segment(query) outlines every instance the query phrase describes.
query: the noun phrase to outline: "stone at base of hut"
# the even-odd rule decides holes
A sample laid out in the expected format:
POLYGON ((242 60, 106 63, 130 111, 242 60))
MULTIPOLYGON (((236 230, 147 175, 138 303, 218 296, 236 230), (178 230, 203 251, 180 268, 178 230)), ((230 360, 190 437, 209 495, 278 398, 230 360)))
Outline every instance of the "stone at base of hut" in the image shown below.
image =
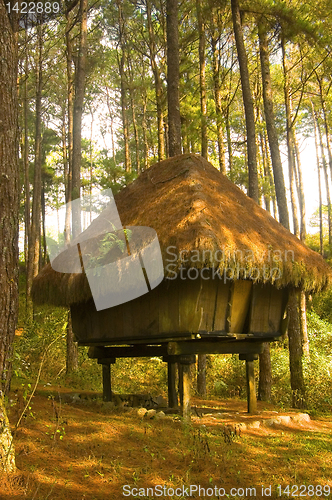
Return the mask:
POLYGON ((298 423, 300 424, 309 423, 311 420, 309 415, 304 413, 300 413, 300 414, 291 415, 291 416, 288 415, 280 416, 270 419, 264 421, 264 426, 269 427, 284 425, 286 426, 291 424, 292 423, 298 423))
POLYGON ((162 419, 166 417, 165 413, 162 411, 158 411, 158 412, 154 409, 147 410, 146 408, 139 408, 137 412, 137 415, 142 418, 148 419, 152 419, 154 418, 158 419, 162 419))
POLYGON ((136 407, 140 407, 148 409, 153 409, 157 408, 162 407, 162 408, 167 407, 167 403, 165 399, 161 395, 154 397, 149 394, 117 394, 113 395, 113 399, 116 405, 119 406, 136 407))
POLYGON ((155 411, 157 410, 151 409, 147 411, 145 415, 145 418, 150 419, 154 418, 155 417, 157 412, 155 411))
POLYGON ((139 408, 137 412, 137 415, 142 418, 145 416, 148 410, 145 408, 139 408))

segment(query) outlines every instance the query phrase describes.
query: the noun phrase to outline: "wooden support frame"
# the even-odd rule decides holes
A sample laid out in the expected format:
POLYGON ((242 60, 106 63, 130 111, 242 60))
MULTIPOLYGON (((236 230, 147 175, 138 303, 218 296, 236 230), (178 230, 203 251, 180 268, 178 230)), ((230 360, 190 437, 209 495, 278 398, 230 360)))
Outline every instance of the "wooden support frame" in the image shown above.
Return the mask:
POLYGON ((219 338, 199 339, 184 341, 174 341, 158 345, 137 345, 102 347, 89 347, 89 358, 98 358, 98 363, 103 365, 103 401, 112 401, 111 380, 111 364, 115 363, 116 357, 148 357, 161 356, 168 365, 168 402, 170 408, 177 408, 178 402, 176 387, 176 364, 178 364, 179 380, 179 390, 181 413, 186 420, 190 419, 190 364, 195 363, 195 354, 231 354, 238 353, 240 358, 246 361, 246 377, 247 393, 248 413, 252 414, 257 412, 257 403, 255 381, 254 362, 263 349, 262 339, 248 340, 222 340, 219 338))

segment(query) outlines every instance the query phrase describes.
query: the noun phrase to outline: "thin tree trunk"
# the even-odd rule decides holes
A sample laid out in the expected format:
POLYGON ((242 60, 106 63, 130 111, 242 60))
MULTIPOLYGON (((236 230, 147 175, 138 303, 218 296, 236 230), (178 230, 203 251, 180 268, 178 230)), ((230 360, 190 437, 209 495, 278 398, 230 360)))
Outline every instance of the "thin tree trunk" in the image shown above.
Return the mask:
MULTIPOLYGON (((265 149, 264 137, 262 132, 261 131, 259 135, 260 139, 260 146, 262 158, 262 161, 264 176, 266 180, 269 180, 269 175, 267 163, 267 153, 265 149)), ((270 186, 270 182, 268 185, 268 192, 264 192, 264 199, 265 207, 266 211, 270 213, 271 211, 271 205, 270 186)))
POLYGON ((326 142, 328 154, 330 171, 331 179, 332 177, 332 155, 330 143, 330 137, 328 120, 326 106, 326 102, 323 95, 323 89, 322 80, 319 78, 317 72, 316 75, 318 82, 320 91, 321 107, 323 111, 324 128, 325 130, 326 142))
POLYGON ((169 155, 170 157, 181 154, 181 122, 180 111, 179 88, 179 53, 178 30, 178 0, 166 0, 167 18, 167 88, 168 110, 168 124, 169 146, 169 155))
POLYGON ((309 341, 307 325, 306 304, 306 295, 305 293, 302 289, 300 292, 300 319, 301 331, 302 347, 302 351, 304 356, 308 357, 310 356, 309 345, 309 341))
POLYGON ((144 169, 145 171, 148 167, 148 154, 149 150, 147 134, 147 123, 146 119, 147 105, 147 96, 145 91, 144 90, 143 97, 143 103, 142 124, 143 137, 144 151, 144 169))
POLYGON ((28 311, 32 311, 33 307, 30 297, 33 278, 37 275, 39 270, 40 238, 41 208, 41 173, 42 153, 41 149, 42 137, 42 133, 41 129, 42 123, 42 119, 41 115, 42 111, 42 72, 43 68, 42 63, 43 44, 42 33, 42 28, 39 24, 37 27, 37 46, 36 69, 36 108, 35 131, 35 150, 34 173, 33 196, 32 211, 31 226, 29 246, 28 270, 27 277, 27 291, 29 303, 28 311))
MULTIPOLYGON (((27 318, 32 317, 32 311, 27 310, 31 304, 28 287, 28 246, 31 239, 30 232, 30 186, 29 163, 29 147, 28 124, 28 91, 27 87, 28 71, 28 55, 26 51, 25 64, 24 100, 24 106, 23 110, 24 114, 24 151, 23 155, 24 161, 24 234, 24 250, 26 274, 26 314, 27 318)), ((27 30, 25 30, 25 43, 27 43, 27 30)))
MULTIPOLYGON (((82 157, 81 144, 82 138, 81 134, 82 128, 82 118, 85 89, 86 71, 87 47, 87 22, 88 0, 80 0, 79 8, 80 18, 80 30, 78 54, 75 79, 75 95, 73 107, 73 145, 71 177, 72 183, 71 188, 71 202, 80 197, 81 181, 81 165, 82 157)), ((72 206, 72 229, 74 239, 81 231, 81 210, 80 203, 77 203, 72 206)), ((67 334, 67 356, 77 360, 77 348, 68 329, 67 334)))
POLYGON ((74 338, 72 327, 71 314, 69 310, 68 314, 67 333, 66 337, 67 341, 67 345, 66 368, 66 373, 68 374, 78 370, 78 345, 74 338))
POLYGON ((260 55, 262 77, 264 110, 266 125, 270 149, 273 172, 279 215, 279 220, 282 225, 288 229, 289 229, 289 218, 287 204, 286 193, 281 160, 279 146, 278 136, 275 123, 275 119, 273 107, 272 87, 270 71, 270 67, 267 36, 266 29, 261 20, 258 24, 260 55))
POLYGON ((73 130, 74 108, 74 80, 72 67, 73 63, 73 59, 72 48, 73 42, 70 36, 70 31, 72 27, 72 15, 70 12, 67 16, 66 31, 65 35, 66 39, 66 55, 67 63, 66 67, 67 71, 67 95, 68 129, 68 172, 65 180, 66 186, 66 203, 65 226, 65 241, 67 245, 70 241, 71 235, 71 205, 70 203, 72 199, 72 177, 73 155, 73 130))
POLYGON ((91 224, 92 220, 92 194, 93 174, 93 130, 94 116, 92 106, 90 108, 91 119, 90 134, 90 169, 89 190, 89 212, 90 210, 89 224, 91 224))
POLYGON ((137 123, 136 118, 135 101, 131 90, 130 92, 131 96, 130 94, 132 112, 132 116, 134 135, 135 140, 136 158, 136 171, 139 175, 140 171, 140 158, 139 154, 140 152, 139 139, 137 123))
POLYGON ((124 70, 125 62, 125 56, 124 49, 122 49, 121 57, 119 60, 119 66, 121 82, 121 108, 123 128, 124 147, 125 153, 125 171, 129 174, 131 171, 131 161, 129 147, 129 131, 127 115, 127 96, 125 78, 125 68, 124 70))
POLYGON ((306 408, 306 394, 303 376, 302 355, 302 344, 299 311, 299 291, 296 289, 291 289, 289 294, 288 311, 289 322, 288 327, 289 351, 289 357, 291 381, 292 397, 292 406, 295 408, 306 408))
POLYGON ((206 374, 207 356, 205 355, 198 355, 197 358, 197 392, 201 397, 206 398, 207 391, 206 390, 206 374))
POLYGON ((312 113, 314 124, 315 147, 316 151, 316 158, 318 178, 319 198, 319 217, 320 239, 320 253, 323 257, 324 254, 323 239, 323 229, 322 206, 322 196, 321 181, 320 168, 319 147, 318 140, 317 123, 317 119, 315 111, 312 103, 311 102, 312 109, 312 113))
POLYGON ((106 87, 107 104, 110 120, 111 141, 112 151, 112 156, 114 164, 114 167, 116 167, 115 147, 114 133, 113 120, 113 113, 111 107, 109 91, 108 87, 106 87))
POLYGON ((272 197, 273 215, 276 220, 278 219, 278 210, 276 196, 275 191, 275 187, 272 169, 271 160, 269 155, 268 144, 267 134, 268 133, 264 132, 264 143, 266 155, 266 162, 268 174, 269 181, 272 193, 272 197))
MULTIPOLYGON (((212 57, 212 65, 214 88, 214 97, 216 113, 217 138, 218 144, 219 166, 221 173, 226 174, 224 139, 222 124, 223 115, 222 106, 221 87, 220 82, 219 67, 220 69, 219 53, 217 45, 218 36, 213 35, 211 39, 212 57)), ((231 164, 232 160, 231 151, 229 118, 229 111, 227 107, 226 118, 226 129, 229 136, 227 136, 228 142, 228 153, 230 169, 231 172, 231 164)))
POLYGON ((43 180, 42 184, 41 195, 41 210, 42 232, 42 245, 41 252, 40 267, 43 267, 46 263, 47 259, 47 255, 46 234, 46 225, 45 216, 46 212, 45 195, 45 183, 43 180))
POLYGON ((329 243, 329 247, 331 251, 332 245, 332 231, 331 208, 331 202, 329 185, 329 181, 327 168, 327 164, 324 150, 324 146, 322 136, 321 130, 318 118, 317 117, 316 123, 319 141, 320 150, 321 152, 321 157, 324 175, 325 180, 326 192, 327 205, 328 213, 328 227, 329 243))
MULTIPOLYGON (((233 167, 232 154, 232 149, 231 130, 229 116, 229 106, 227 106, 227 108, 225 112, 225 123, 227 139, 227 143, 228 163, 229 171, 231 174, 233 167)), ((219 146, 219 141, 218 144, 219 146)))
MULTIPOLYGON (((81 150, 81 139, 83 106, 85 90, 86 69, 87 49, 87 20, 88 0, 80 0, 80 33, 76 72, 75 85, 74 113, 73 120, 73 145, 72 168, 72 201, 80 198, 81 178, 80 176, 82 155, 81 150)), ((73 237, 76 237, 81 231, 81 210, 80 203, 75 203, 72 208, 72 219, 73 237)))
POLYGON ((157 57, 157 53, 156 49, 155 40, 151 17, 151 4, 150 0, 146 0, 146 9, 148 26, 149 40, 149 44, 150 62, 153 74, 154 74, 156 99, 157 115, 158 137, 158 162, 165 158, 164 120, 164 116, 163 95, 164 94, 160 70, 158 66, 156 61, 157 57))
POLYGON ((306 239, 306 227, 305 214, 306 216, 305 201, 304 188, 301 163, 298 143, 294 129, 293 130, 293 141, 295 149, 296 167, 297 169, 299 202, 300 208, 300 238, 304 243, 306 239))
POLYGON ((201 154, 204 158, 208 159, 208 147, 207 124, 207 106, 206 83, 206 79, 205 48, 205 28, 203 22, 201 7, 201 0, 196 0, 196 8, 198 25, 199 41, 199 53, 200 75, 200 90, 201 112, 201 154))
POLYGON ((258 178, 256 156, 256 145, 255 122, 252 93, 251 91, 247 56, 244 43, 242 26, 238 0, 231 0, 232 16, 238 58, 241 78, 242 92, 245 114, 247 137, 248 173, 249 171, 249 186, 248 195, 258 203, 259 196, 258 189, 258 178))
POLYGON ((287 145, 288 157, 289 182, 290 186, 290 192, 292 211, 294 234, 299 237, 300 233, 298 220, 297 205, 295 193, 295 184, 294 180, 295 166, 295 153, 294 149, 292 128, 294 125, 292 119, 292 114, 290 94, 290 90, 288 82, 286 58, 285 45, 284 39, 282 37, 282 52, 283 60, 284 82, 284 96, 285 100, 286 122, 287 145))

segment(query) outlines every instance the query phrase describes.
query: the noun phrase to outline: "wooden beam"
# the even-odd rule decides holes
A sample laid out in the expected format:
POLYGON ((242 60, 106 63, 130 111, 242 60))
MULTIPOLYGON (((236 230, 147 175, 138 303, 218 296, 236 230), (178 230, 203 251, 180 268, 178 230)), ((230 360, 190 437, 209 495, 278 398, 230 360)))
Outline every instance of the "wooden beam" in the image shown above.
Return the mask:
POLYGON ((215 341, 197 340, 181 342, 169 342, 167 350, 169 355, 178 355, 201 354, 232 354, 236 353, 251 354, 258 354, 262 352, 263 348, 261 338, 260 341, 242 341, 238 340, 234 341, 215 341))
POLYGON ((91 358, 97 358, 101 359, 106 358, 135 357, 151 357, 167 355, 167 344, 161 345, 144 345, 139 344, 135 345, 122 346, 106 347, 90 347, 87 355, 91 358))
POLYGON ((116 358, 98 358, 97 361, 98 364, 106 365, 115 364, 116 360, 116 358))
POLYGON ((172 362, 167 362, 168 368, 168 404, 169 408, 177 408, 178 406, 178 401, 176 389, 176 363, 172 362))
POLYGON ((110 364, 103 364, 102 367, 103 390, 103 400, 107 402, 113 401, 112 400, 111 379, 111 371, 110 364))

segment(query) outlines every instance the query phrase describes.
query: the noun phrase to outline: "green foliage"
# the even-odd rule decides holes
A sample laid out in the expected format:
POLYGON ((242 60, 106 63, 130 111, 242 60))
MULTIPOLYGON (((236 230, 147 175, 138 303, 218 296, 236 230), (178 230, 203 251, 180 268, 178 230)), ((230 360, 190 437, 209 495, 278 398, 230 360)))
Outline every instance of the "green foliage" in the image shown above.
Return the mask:
POLYGON ((332 324, 332 289, 328 289, 328 290, 317 294, 313 296, 312 301, 312 307, 319 317, 320 318, 332 324))
POLYGON ((246 384, 245 365, 243 361, 240 361, 238 355, 234 355, 228 356, 223 356, 213 355, 208 357, 208 361, 207 374, 208 372, 207 391, 220 397, 244 397, 246 393, 246 384))

